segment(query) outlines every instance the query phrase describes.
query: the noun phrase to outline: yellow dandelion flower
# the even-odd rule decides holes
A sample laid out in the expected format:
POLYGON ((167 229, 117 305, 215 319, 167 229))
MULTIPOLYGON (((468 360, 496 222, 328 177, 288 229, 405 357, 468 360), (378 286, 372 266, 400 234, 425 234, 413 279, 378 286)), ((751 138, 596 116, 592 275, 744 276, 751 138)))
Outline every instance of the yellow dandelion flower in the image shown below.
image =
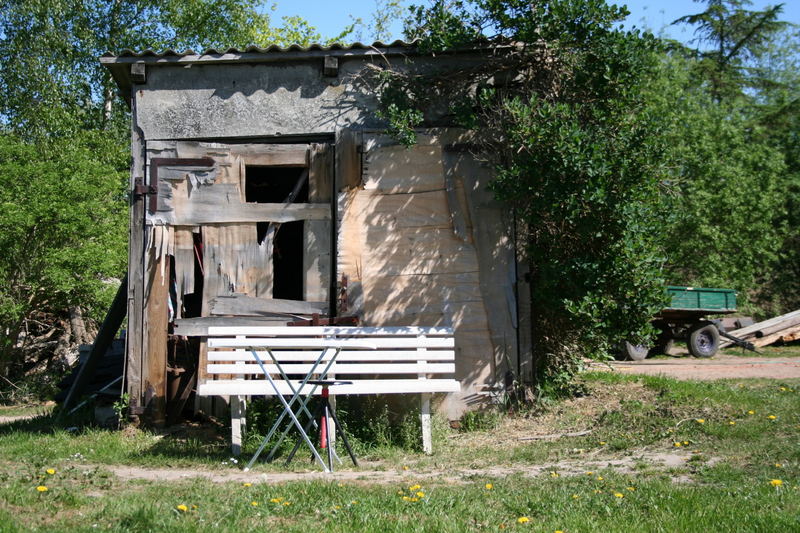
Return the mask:
POLYGON ((188 511, 188 507, 186 505, 182 504, 176 506, 176 509, 181 512, 186 512, 188 511))
POLYGON ((413 502, 418 502, 419 500, 419 498, 415 497, 410 498, 410 501, 413 502))
POLYGON ((748 410, 748 412, 746 412, 750 415, 754 415, 755 413, 755 411, 753 410, 748 410))
POLYGON ((594 473, 593 471, 588 471, 586 472, 585 473, 585 474, 590 476, 595 474, 594 473))
POLYGON ((50 468, 46 470, 46 473, 50 475, 54 475, 56 473, 55 469, 51 468, 50 468))
POLYGON ((422 488, 421 487, 419 484, 415 484, 415 485, 409 487, 408 490, 413 492, 418 490, 422 488))
POLYGON ((780 387, 780 389, 779 387, 780 391, 785 392, 788 390, 786 387, 780 387))
POLYGON ((597 475, 596 480, 601 481, 604 479, 602 476, 598 476, 597 475))
POLYGON ((292 503, 287 501, 282 503, 283 506, 290 506, 291 504, 292 503))
POLYGON ((275 498, 270 499, 271 504, 272 503, 279 503, 284 499, 277 497, 275 498))
POLYGON ((421 491, 417 491, 419 492, 416 492, 416 496, 420 498, 423 498, 425 495, 425 493, 421 491))
POLYGON ((683 445, 686 446, 690 445, 689 444, 689 441, 683 441, 683 445))
POLYGON ((674 442, 674 447, 681 447, 682 445, 682 443, 680 442, 674 442))
POLYGON ((778 468, 782 468, 783 465, 780 463, 775 463, 775 465, 774 466, 778 468))
POLYGON ((577 494, 573 494, 572 497, 572 499, 579 499, 579 495, 577 494))
POLYGON ((528 517, 524 516, 517 518, 517 523, 522 524, 530 522, 530 520, 528 517))
POLYGON ((636 490, 635 487, 627 487, 626 490, 630 491, 634 491, 636 490))
POLYGON ((253 484, 249 482, 245 482, 244 484, 243 482, 243 487, 251 487, 252 485, 253 484))
POLYGON ((774 415, 769 415, 767 418, 770 420, 775 420, 777 417, 774 415))
POLYGON ((553 472, 550 473, 550 475, 552 478, 556 478, 560 476, 559 475, 558 473, 553 471, 553 472))
POLYGON ((358 502, 357 500, 353 500, 349 503, 351 503, 351 505, 355 505, 359 503, 358 502))
POLYGON ((772 479, 770 482, 771 485, 777 487, 782 486, 783 484, 782 480, 778 479, 772 479))
POLYGON ((555 533, 565 533, 561 530, 556 530, 555 533))
POLYGON ((411 501, 411 497, 407 496, 403 496, 403 500, 406 501, 411 501))
POLYGON ((607 444, 606 441, 600 441, 599 443, 602 447, 602 445, 606 445, 607 444))
POLYGON ((729 425, 734 425, 737 423, 734 421, 729 421, 729 425))
POLYGON ((615 492, 614 495, 614 497, 619 498, 624 498, 624 494, 619 492, 615 492))
POLYGON ((334 509, 339 510, 341 509, 341 506, 340 505, 336 505, 335 507, 334 505, 334 509))
POLYGON ((705 423, 705 419, 696 419, 695 421, 699 424, 703 424, 705 423))
POLYGON ((251 506, 254 506, 255 507, 259 505, 259 502, 255 501, 251 501, 251 506))
POLYGON ((36 490, 41 493, 46 492, 49 490, 48 487, 41 485, 36 487, 36 490))
POLYGON ((486 483, 485 485, 485 489, 488 490, 493 490, 493 484, 491 483, 486 483))
POLYGON ((404 466, 401 468, 405 471, 409 470, 409 467, 404 465, 404 466))

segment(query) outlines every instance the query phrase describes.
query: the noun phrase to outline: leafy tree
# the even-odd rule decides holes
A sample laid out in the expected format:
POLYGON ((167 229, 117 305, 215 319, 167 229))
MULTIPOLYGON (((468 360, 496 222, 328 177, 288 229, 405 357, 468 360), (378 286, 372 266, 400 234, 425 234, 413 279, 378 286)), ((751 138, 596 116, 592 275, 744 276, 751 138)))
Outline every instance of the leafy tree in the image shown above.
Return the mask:
POLYGON ((697 65, 702 78, 710 83, 713 96, 718 100, 729 97, 742 94, 742 89, 751 83, 759 81, 748 73, 748 63, 760 57, 764 52, 774 34, 787 27, 787 22, 778 20, 783 8, 783 3, 758 11, 748 10, 744 8, 752 3, 748 0, 694 0, 707 5, 706 11, 678 18, 673 24, 685 23, 696 26, 694 43, 698 45, 695 53, 699 60, 697 65))
POLYGON ((418 38, 421 49, 435 51, 476 45, 492 51, 492 60, 474 68, 450 69, 433 76, 409 77, 400 72, 380 73, 382 113, 394 135, 413 143, 413 127, 445 119, 474 130, 480 157, 489 157, 497 169, 493 188, 498 198, 515 209, 522 226, 522 244, 530 265, 536 378, 557 387, 566 385, 583 356, 605 357, 615 350, 622 339, 643 340, 650 335, 649 317, 664 304, 658 225, 661 219, 659 188, 668 172, 662 156, 666 149, 660 135, 660 118, 651 110, 645 90, 658 65, 659 43, 650 35, 620 29, 617 24, 628 12, 599 0, 557 0, 530 2, 521 0, 477 0, 473 2, 435 2, 429 7, 413 7, 406 31, 409 38, 418 38), (434 115, 443 102, 454 102, 445 118, 434 115))
POLYGON ((116 291, 116 279, 125 268, 126 220, 127 205, 123 185, 126 180, 127 161, 122 151, 114 149, 113 142, 98 132, 86 132, 78 143, 73 139, 52 139, 30 144, 11 134, 0 134, 0 203, 3 213, 0 223, 0 321, 0 374, 5 375, 10 364, 22 362, 17 344, 51 331, 65 317, 65 311, 71 306, 82 305, 99 319, 116 291))
POLYGON ((673 81, 682 78, 670 91, 683 95, 669 107, 678 116, 680 127, 670 144, 675 149, 678 174, 675 215, 668 227, 669 274, 683 283, 734 287, 741 292, 746 309, 757 314, 778 313, 791 301, 800 302, 797 284, 788 273, 796 271, 798 220, 793 214, 798 201, 796 156, 791 125, 797 124, 800 90, 797 77, 798 47, 787 24, 779 19, 782 4, 756 12, 746 9, 750 2, 738 0, 706 0, 707 10, 675 21, 697 25, 695 45, 690 61, 673 58, 673 81))
POLYGON ((709 90, 690 77, 691 63, 677 56, 665 61, 664 71, 653 99, 660 99, 658 104, 669 119, 665 133, 669 139, 670 151, 667 155, 675 170, 669 194, 665 195, 669 216, 665 220, 665 240, 666 274, 671 284, 733 288, 741 292, 741 303, 752 311, 757 311, 755 304, 766 296, 758 288, 769 279, 785 235, 785 200, 786 170, 782 153, 766 136, 764 130, 748 117, 748 107, 742 102, 719 104, 709 90))

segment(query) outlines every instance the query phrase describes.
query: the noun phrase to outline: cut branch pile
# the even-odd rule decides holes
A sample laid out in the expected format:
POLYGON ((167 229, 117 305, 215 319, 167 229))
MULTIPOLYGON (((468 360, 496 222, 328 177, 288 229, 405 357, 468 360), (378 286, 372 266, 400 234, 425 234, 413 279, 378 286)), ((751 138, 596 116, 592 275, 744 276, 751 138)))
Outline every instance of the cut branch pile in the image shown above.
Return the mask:
MULTIPOLYGON (((776 317, 742 328, 727 332, 731 335, 750 342, 757 347, 767 346, 779 341, 788 342, 794 341, 800 339, 800 309, 786 314, 776 317)), ((734 343, 729 340, 722 340, 721 347, 731 346, 734 343)))

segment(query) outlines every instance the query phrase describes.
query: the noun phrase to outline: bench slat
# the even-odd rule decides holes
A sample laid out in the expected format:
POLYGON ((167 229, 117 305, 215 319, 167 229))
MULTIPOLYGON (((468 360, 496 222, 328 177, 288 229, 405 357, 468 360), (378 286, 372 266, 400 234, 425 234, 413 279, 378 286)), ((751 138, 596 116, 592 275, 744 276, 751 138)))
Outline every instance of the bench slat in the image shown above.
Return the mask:
MULTIPOLYGON (((459 382, 453 379, 429 379, 425 380, 415 379, 386 379, 384 380, 359 380, 350 385, 340 385, 330 389, 331 395, 387 394, 410 393, 456 392, 461 390, 459 382)), ((198 392, 201 396, 214 395, 276 395, 268 380, 220 380, 199 384, 198 392)), ((283 380, 275 382, 281 395, 292 395, 291 389, 283 380)), ((300 381, 292 381, 294 388, 299 387, 300 381)), ((317 387, 315 394, 321 394, 321 387, 317 387)), ((307 387, 306 392, 311 389, 307 387)))
POLYGON ((210 326, 208 330, 208 336, 235 336, 239 335, 252 336, 310 336, 329 335, 368 336, 372 335, 397 336, 403 335, 414 336, 424 335, 429 336, 438 336, 453 335, 453 329, 448 327, 364 327, 342 326, 315 326, 293 327, 269 326, 210 326))
MULTIPOLYGON (((337 362, 400 361, 417 361, 421 359, 421 353, 416 350, 408 350, 404 351, 398 350, 385 351, 381 350, 370 351, 358 350, 342 350, 337 358, 337 362)), ((251 351, 242 349, 235 351, 226 351, 208 350, 207 361, 255 361, 251 351)), ((311 362, 316 361, 320 354, 319 350, 315 351, 294 351, 274 350, 273 354, 281 362, 311 362)), ((424 353, 424 359, 430 361, 453 361, 456 353, 452 350, 429 350, 424 353)), ((272 361, 267 351, 256 350, 258 357, 263 361, 272 361)), ((323 358, 325 362, 330 359, 329 355, 323 358)))
POLYGON ((349 339, 297 338, 265 338, 259 337, 237 338, 215 338, 208 338, 208 347, 212 348, 231 347, 279 347, 290 348, 294 347, 299 349, 331 346, 351 348, 427 348, 455 348, 455 342, 453 337, 433 338, 426 337, 422 338, 411 337, 405 338, 380 337, 367 339, 349 339))
MULTIPOLYGON (((393 363, 341 364, 335 363, 329 370, 328 374, 446 374, 453 374, 455 370, 455 363, 437 363, 397 364, 393 363)), ((207 364, 208 374, 263 375, 261 368, 257 363, 249 364, 207 364)), ((305 375, 311 370, 313 365, 309 364, 282 364, 281 368, 286 375, 300 374, 305 375)), ((273 364, 264 364, 264 368, 271 374, 278 374, 278 368, 273 364)), ((317 365, 317 371, 321 372, 326 365, 317 365)))

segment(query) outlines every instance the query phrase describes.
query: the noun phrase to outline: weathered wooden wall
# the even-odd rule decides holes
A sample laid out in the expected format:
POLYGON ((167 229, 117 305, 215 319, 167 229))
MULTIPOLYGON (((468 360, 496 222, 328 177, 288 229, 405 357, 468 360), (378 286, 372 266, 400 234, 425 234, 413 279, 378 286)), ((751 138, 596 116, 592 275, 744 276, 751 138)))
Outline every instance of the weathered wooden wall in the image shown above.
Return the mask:
POLYGON ((491 173, 455 144, 459 137, 454 133, 443 133, 419 136, 417 145, 406 148, 381 135, 367 134, 363 137, 363 170, 361 183, 355 186, 346 183, 339 195, 338 279, 347 279, 347 313, 360 314, 367 325, 396 325, 453 326, 456 332, 457 356, 457 378, 462 381, 462 393, 448 398, 442 408, 455 418, 469 405, 486 401, 491 390, 501 383, 507 370, 516 370, 516 342, 515 259, 510 234, 510 221, 486 189, 491 173))

